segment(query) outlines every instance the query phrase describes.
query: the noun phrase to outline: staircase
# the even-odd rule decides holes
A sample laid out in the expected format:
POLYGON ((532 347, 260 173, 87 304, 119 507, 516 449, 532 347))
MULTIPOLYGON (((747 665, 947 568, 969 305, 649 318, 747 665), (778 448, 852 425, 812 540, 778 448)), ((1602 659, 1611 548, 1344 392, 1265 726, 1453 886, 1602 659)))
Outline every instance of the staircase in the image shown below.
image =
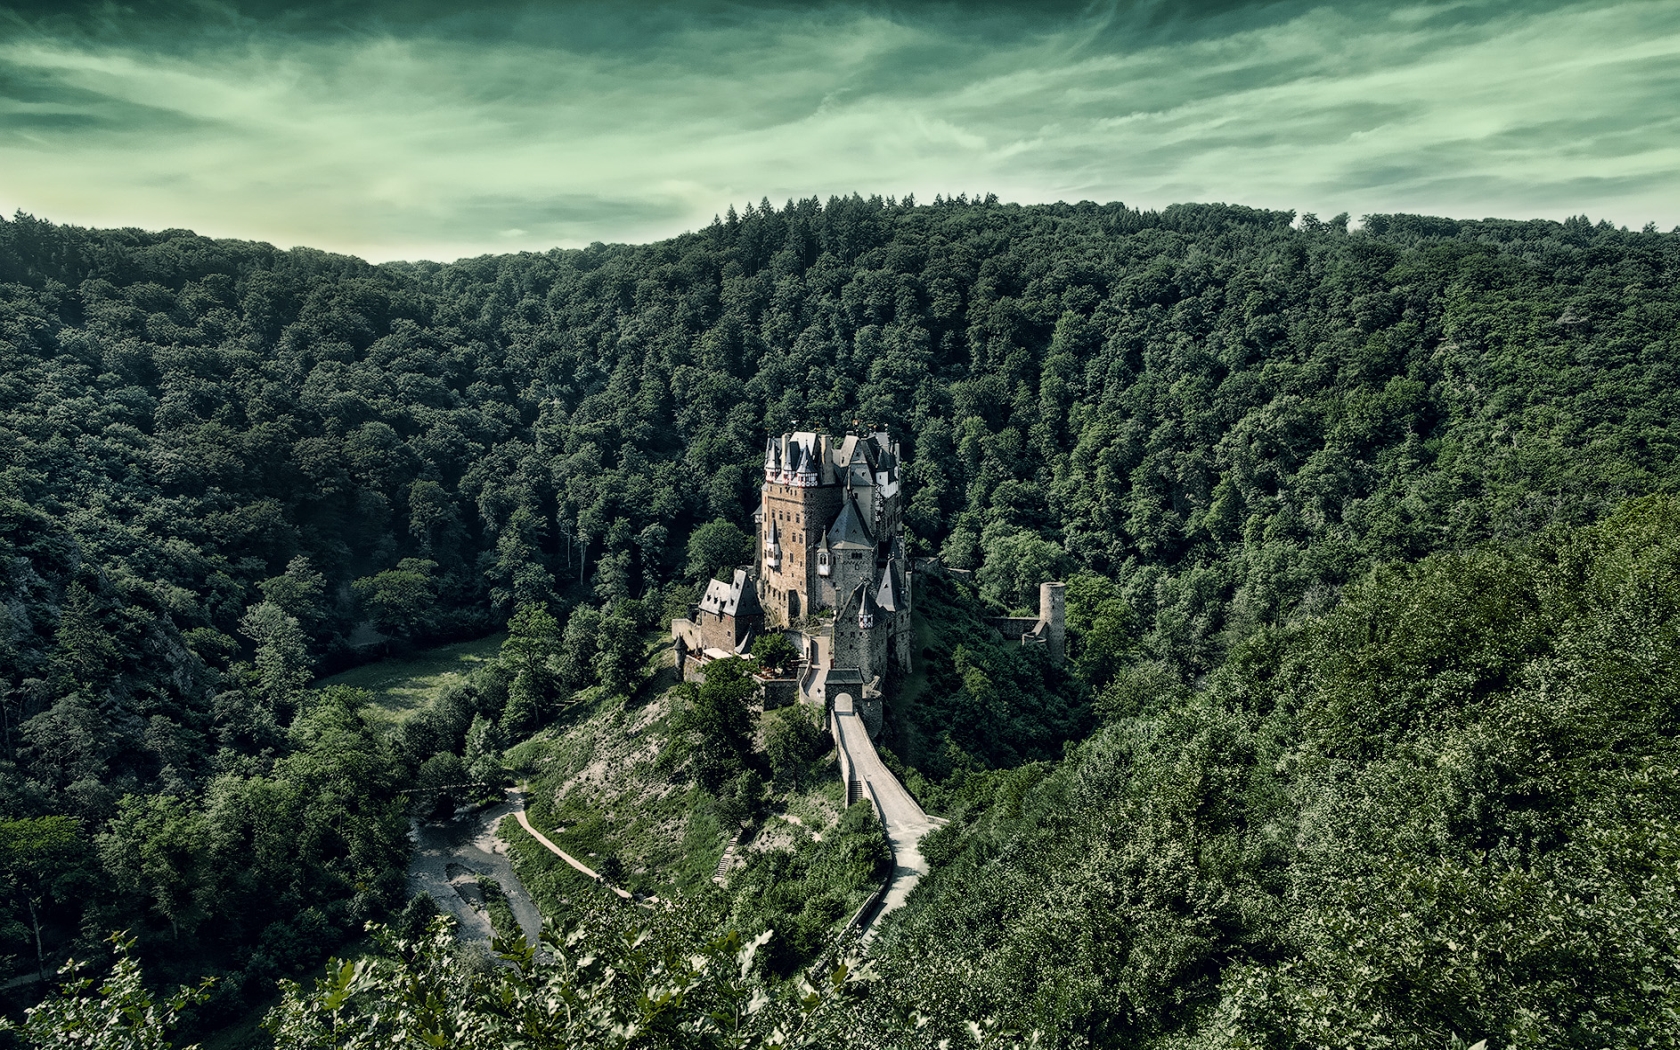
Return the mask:
POLYGON ((727 876, 729 872, 735 865, 740 846, 745 842, 748 835, 748 830, 744 828, 739 830, 735 836, 726 847, 719 861, 711 881, 720 886, 727 886, 727 876))

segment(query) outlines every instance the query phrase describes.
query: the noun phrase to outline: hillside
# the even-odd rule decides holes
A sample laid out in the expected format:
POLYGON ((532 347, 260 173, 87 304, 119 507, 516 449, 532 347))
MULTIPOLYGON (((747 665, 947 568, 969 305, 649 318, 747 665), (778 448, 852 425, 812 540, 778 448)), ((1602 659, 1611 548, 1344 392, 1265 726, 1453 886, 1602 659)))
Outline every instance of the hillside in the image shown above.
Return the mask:
MULTIPOLYGON (((1051 1045, 1595 1044, 1617 1025, 1662 1044, 1676 989, 1668 539, 1680 474, 1680 235, 1590 224, 1368 215, 1361 225, 1220 205, 1022 207, 961 198, 927 205, 854 197, 760 205, 668 242, 389 266, 174 231, 82 230, 20 215, 0 226, 0 788, 9 880, 1 948, 23 976, 128 927, 152 967, 225 976, 205 1017, 230 1016, 400 904, 402 816, 415 782, 512 760, 553 758, 550 827, 623 812, 623 800, 582 791, 592 757, 544 737, 595 696, 608 751, 676 712, 640 681, 650 654, 635 643, 684 611, 716 561, 717 522, 747 525, 766 434, 877 423, 903 442, 912 551, 959 572, 926 592, 919 672, 887 717, 884 755, 928 807, 954 819, 929 845, 936 871, 881 934, 879 965, 898 995, 863 995, 830 1038, 859 1041, 914 1025, 931 1041, 987 1017, 1042 1030, 1051 1045), (507 625, 499 656, 400 721, 368 711, 368 695, 309 685, 370 656, 484 636, 507 625), (1019 608, 1047 577, 1067 578, 1072 663, 1050 670, 982 629, 980 607, 1019 608)), ((771 760, 731 727, 683 730, 731 776, 692 778, 638 758, 639 800, 676 799, 695 830, 771 760)), ((672 810, 590 832, 628 867, 702 873, 672 810)), ((831 869, 862 873, 866 850, 831 869)))
MULTIPOLYGON (((753 725, 755 746, 736 775, 709 782, 693 762, 698 741, 684 718, 700 698, 673 683, 668 667, 631 698, 585 696, 575 717, 507 750, 508 764, 529 786, 531 822, 557 845, 640 898, 685 899, 710 922, 753 936, 771 928, 779 935, 765 957, 781 977, 810 962, 834 939, 839 925, 879 885, 887 870, 886 839, 867 804, 846 809, 830 745, 807 710, 787 709, 760 714, 746 704, 742 713, 753 725)), ((518 872, 548 915, 563 919, 587 910, 600 896, 583 877, 525 838, 513 844, 518 872)))

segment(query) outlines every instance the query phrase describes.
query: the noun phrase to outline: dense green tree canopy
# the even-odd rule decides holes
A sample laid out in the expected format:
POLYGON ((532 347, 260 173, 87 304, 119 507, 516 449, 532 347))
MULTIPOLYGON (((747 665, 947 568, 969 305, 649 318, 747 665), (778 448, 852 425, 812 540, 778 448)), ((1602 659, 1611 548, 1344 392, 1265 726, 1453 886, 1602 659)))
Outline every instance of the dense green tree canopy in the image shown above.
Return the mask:
MULTIPOLYGON (((959 198, 926 205, 852 197, 759 206, 668 242, 390 266, 173 232, 81 230, 19 216, 0 227, 0 817, 23 831, 79 828, 40 870, 10 867, 5 950, 32 970, 91 935, 128 927, 153 957, 225 969, 208 1014, 314 959, 399 898, 405 787, 427 761, 498 782, 504 745, 548 719, 568 689, 633 694, 644 656, 637 633, 692 600, 694 581, 740 561, 766 433, 878 423, 905 443, 910 546, 974 577, 917 575, 917 604, 943 617, 918 636, 920 672, 888 713, 882 747, 928 804, 958 818, 928 844, 940 867, 881 950, 921 966, 907 992, 944 1018, 1028 1020, 1061 1042, 1211 1044, 1226 1029, 1275 1045, 1355 1038, 1378 1012, 1393 1042, 1590 1043, 1659 1015, 1618 1004, 1669 1000, 1673 983, 1670 617, 1666 502, 1624 503, 1680 489, 1680 236, 1590 224, 1368 216, 1360 229, 1238 207, 1008 206, 959 198), (514 618, 505 660, 389 736, 357 714, 355 698, 308 690, 316 674, 367 656, 370 637, 425 642, 493 631, 514 618), (1069 578, 1070 665, 1060 668, 997 639, 982 614, 1031 605, 1044 574, 1069 578)), ((694 773, 747 809, 762 791, 739 673, 685 699, 694 773)), ((792 776, 813 744, 783 725, 772 779, 792 776)))
POLYGON ((962 1017, 1006 1016, 1045 1033, 1054 1045, 1438 1046, 1453 1038, 1502 1046, 1668 1045, 1680 999, 1679 763, 1674 641, 1680 629, 1680 502, 1664 498, 1640 502, 1600 524, 1515 549, 1434 555, 1411 567, 1382 567, 1357 582, 1329 615, 1254 635, 1199 689, 1126 706, 1055 768, 1029 766, 976 779, 958 791, 957 820, 926 844, 937 870, 888 939, 886 977, 940 1016, 934 1031, 955 1035, 962 1017))

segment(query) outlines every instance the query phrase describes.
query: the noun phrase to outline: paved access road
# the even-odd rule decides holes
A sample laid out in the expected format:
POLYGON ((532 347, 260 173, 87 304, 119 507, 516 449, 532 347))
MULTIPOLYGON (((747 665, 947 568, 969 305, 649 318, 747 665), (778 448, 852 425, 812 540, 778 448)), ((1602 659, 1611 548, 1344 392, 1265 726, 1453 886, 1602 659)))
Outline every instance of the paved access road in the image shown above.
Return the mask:
POLYGON ((849 694, 840 694, 835 703, 835 721, 840 733, 839 746, 845 748, 856 777, 867 784, 878 804, 878 810, 894 852, 895 868, 884 899, 864 928, 862 938, 865 945, 872 939, 880 919, 902 905, 928 867, 919 850, 919 842, 927 832, 945 823, 943 819, 928 816, 879 758, 861 718, 855 713, 849 694))

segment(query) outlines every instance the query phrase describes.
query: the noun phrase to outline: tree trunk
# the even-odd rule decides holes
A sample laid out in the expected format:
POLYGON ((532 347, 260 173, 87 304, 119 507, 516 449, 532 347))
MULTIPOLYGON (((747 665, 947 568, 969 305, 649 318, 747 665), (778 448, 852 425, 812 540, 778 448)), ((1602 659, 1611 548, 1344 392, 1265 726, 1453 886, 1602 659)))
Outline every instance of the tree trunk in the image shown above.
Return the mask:
POLYGON ((44 962, 44 954, 41 927, 34 899, 26 899, 32 923, 37 954, 38 975, 45 981, 44 962))

